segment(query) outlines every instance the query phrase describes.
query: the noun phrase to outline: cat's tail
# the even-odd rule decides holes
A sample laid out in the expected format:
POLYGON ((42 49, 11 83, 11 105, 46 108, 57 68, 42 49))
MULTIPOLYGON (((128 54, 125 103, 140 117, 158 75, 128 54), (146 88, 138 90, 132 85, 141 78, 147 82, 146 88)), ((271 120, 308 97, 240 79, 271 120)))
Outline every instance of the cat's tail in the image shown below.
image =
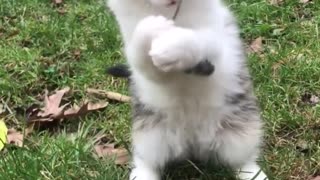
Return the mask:
POLYGON ((129 78, 131 76, 131 72, 128 66, 124 64, 119 64, 109 67, 107 67, 106 72, 108 74, 115 77, 125 78, 129 78))

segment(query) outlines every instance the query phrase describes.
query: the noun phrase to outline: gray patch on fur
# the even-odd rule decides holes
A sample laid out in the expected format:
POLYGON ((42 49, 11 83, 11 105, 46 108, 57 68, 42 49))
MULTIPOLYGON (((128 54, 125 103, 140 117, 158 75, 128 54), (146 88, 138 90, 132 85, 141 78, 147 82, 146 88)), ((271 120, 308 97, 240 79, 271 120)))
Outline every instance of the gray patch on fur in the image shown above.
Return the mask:
POLYGON ((236 107, 227 115, 224 118, 221 125, 224 130, 230 130, 234 132, 245 132, 247 125, 247 123, 254 122, 260 122, 259 111, 256 105, 252 102, 248 102, 246 103, 242 103, 244 104, 240 107, 236 107), (246 107, 247 106, 251 108, 244 108, 242 107, 246 107))
POLYGON ((240 71, 238 74, 238 83, 241 89, 241 92, 231 92, 226 94, 225 100, 227 106, 230 106, 231 110, 224 118, 221 125, 223 129, 232 131, 237 132, 243 132, 245 133, 248 123, 254 123, 259 124, 261 121, 260 114, 260 110, 256 96, 254 94, 252 82, 250 74, 246 63, 243 63, 240 71))
POLYGON ((161 122, 161 120, 165 118, 165 115, 162 113, 153 109, 142 103, 140 101, 135 95, 134 85, 135 84, 131 83, 132 103, 132 119, 134 130, 138 130, 147 128, 151 128, 154 127, 161 122))
POLYGON ((232 93, 227 95, 226 96, 226 100, 227 104, 236 105, 241 103, 241 101, 245 100, 247 97, 248 96, 244 93, 232 93))

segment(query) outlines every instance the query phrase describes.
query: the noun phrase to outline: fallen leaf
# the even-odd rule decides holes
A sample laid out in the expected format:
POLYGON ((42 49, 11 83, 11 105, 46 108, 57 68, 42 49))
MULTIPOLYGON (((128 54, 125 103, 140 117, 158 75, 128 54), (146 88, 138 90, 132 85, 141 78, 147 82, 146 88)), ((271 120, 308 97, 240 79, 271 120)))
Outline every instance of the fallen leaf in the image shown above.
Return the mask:
POLYGON ((8 131, 8 130, 5 123, 3 119, 0 119, 0 150, 2 150, 4 146, 5 143, 7 142, 6 139, 8 131))
POLYGON ((44 118, 49 118, 54 119, 59 117, 63 114, 64 110, 69 103, 65 104, 61 106, 60 105, 62 98, 64 95, 64 94, 69 92, 71 88, 67 87, 63 89, 58 91, 54 94, 50 96, 48 96, 48 92, 46 89, 45 94, 45 98, 44 102, 45 106, 38 114, 39 117, 44 118))
POLYGON ((298 2, 305 4, 310 2, 310 0, 301 0, 298 2))
POLYGON ((84 104, 79 107, 80 106, 75 105, 72 107, 63 112, 62 118, 66 118, 79 117, 79 116, 87 114, 89 112, 105 108, 110 103, 106 102, 101 102, 97 103, 85 102, 84 104))
POLYGON ((310 180, 320 180, 320 176, 314 176, 316 177, 311 176, 307 179, 310 180))
POLYGON ((63 2, 63 0, 52 0, 53 3, 57 5, 64 3, 63 2))
POLYGON ((279 29, 274 29, 272 33, 272 35, 277 36, 282 35, 285 30, 285 28, 277 28, 279 29))
POLYGON ((27 120, 30 121, 34 119, 38 119, 38 113, 42 110, 38 107, 40 106, 36 104, 32 104, 31 106, 27 108, 25 113, 26 115, 27 120))
POLYGON ((42 130, 47 129, 51 129, 53 130, 60 122, 60 118, 63 114, 66 107, 69 103, 66 104, 60 107, 61 100, 65 93, 69 92, 71 88, 67 87, 63 89, 56 91, 53 95, 49 96, 48 97, 48 93, 47 89, 45 92, 44 101, 44 107, 40 109, 40 106, 36 104, 31 105, 26 111, 26 118, 28 123, 28 127, 26 129, 26 135, 30 134, 34 129, 42 130))
POLYGON ((310 99, 310 102, 313 104, 318 104, 319 102, 319 97, 318 97, 314 95, 312 95, 310 99))
POLYGON ((107 135, 106 135, 102 132, 101 132, 97 134, 93 137, 93 144, 98 144, 96 143, 102 144, 100 143, 105 144, 111 142, 107 135))
POLYGON ((14 29, 16 30, 11 31, 7 37, 7 39, 11 38, 18 35, 20 32, 18 29, 14 29))
POLYGON ((282 0, 269 0, 270 4, 273 5, 278 5, 282 3, 284 1, 282 0))
POLYGON ((61 15, 63 15, 67 13, 66 9, 64 8, 61 8, 57 9, 57 12, 61 15))
POLYGON ((249 50, 249 53, 261 53, 263 50, 263 44, 262 39, 263 41, 262 37, 260 37, 256 38, 250 45, 249 48, 248 52, 249 50))
POLYGON ((115 148, 115 145, 113 144, 107 144, 105 145, 96 145, 94 148, 95 152, 99 158, 107 157, 108 158, 115 158, 115 164, 120 165, 124 165, 128 163, 129 159, 129 154, 127 150, 123 148, 115 148))
POLYGON ((131 98, 129 96, 123 95, 119 93, 108 91, 101 90, 88 88, 87 91, 88 94, 100 96, 105 97, 111 100, 115 100, 121 102, 130 102, 131 100, 131 98))
POLYGON ((26 136, 33 132, 34 129, 36 124, 35 122, 31 122, 33 123, 28 123, 27 127, 24 129, 25 133, 25 137, 26 136))
POLYGON ((315 105, 319 103, 320 101, 319 97, 315 95, 309 93, 305 93, 302 97, 302 101, 305 103, 312 104, 310 105, 315 105))
POLYGON ((308 143, 304 140, 299 140, 296 144, 296 149, 301 152, 304 153, 308 153, 310 149, 309 150, 309 146, 308 143))
POLYGON ((44 102, 44 106, 42 109, 38 104, 34 104, 27 109, 26 111, 28 126, 26 130, 28 134, 32 132, 35 128, 40 130, 45 129, 50 129, 54 130, 54 129, 63 119, 74 118, 79 117, 85 115, 90 112, 98 110, 104 108, 108 105, 108 102, 103 101, 96 103, 86 101, 78 105, 76 104, 70 107, 69 108, 70 103, 65 103, 67 104, 61 105, 62 98, 65 94, 70 92, 70 88, 67 87, 61 90, 56 91, 53 95, 48 96, 48 91, 45 92, 44 102))
POLYGON ((14 129, 10 129, 8 130, 7 139, 7 143, 16 145, 17 146, 22 147, 23 145, 23 137, 24 137, 22 133, 19 132, 14 129))
POLYGON ((78 49, 77 49, 73 51, 73 55, 76 60, 80 59, 81 53, 82 52, 78 49))

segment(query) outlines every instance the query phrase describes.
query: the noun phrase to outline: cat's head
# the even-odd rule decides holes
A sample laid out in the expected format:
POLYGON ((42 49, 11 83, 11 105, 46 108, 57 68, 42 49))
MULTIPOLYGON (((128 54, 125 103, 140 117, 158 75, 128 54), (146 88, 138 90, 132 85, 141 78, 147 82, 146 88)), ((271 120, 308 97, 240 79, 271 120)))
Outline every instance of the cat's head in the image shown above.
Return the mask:
POLYGON ((179 1, 182 1, 180 0, 148 0, 152 5, 157 6, 164 6, 168 7, 176 5, 179 1))

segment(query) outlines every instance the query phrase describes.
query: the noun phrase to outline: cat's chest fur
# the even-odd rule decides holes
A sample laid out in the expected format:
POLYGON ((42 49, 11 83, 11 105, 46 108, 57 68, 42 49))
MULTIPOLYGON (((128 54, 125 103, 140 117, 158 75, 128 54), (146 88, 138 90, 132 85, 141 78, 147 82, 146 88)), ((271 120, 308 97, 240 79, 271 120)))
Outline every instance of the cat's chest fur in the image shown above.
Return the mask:
POLYGON ((167 131, 167 138, 171 138, 171 144, 172 148, 183 149, 188 149, 190 150, 180 154, 182 158, 186 156, 189 157, 193 157, 199 159, 208 159, 207 155, 210 154, 209 152, 214 150, 217 142, 214 138, 218 136, 218 133, 221 128, 221 121, 223 114, 224 109, 221 107, 215 107, 213 108, 199 102, 192 101, 194 102, 187 102, 179 107, 168 109, 162 112, 165 118, 156 125, 167 131))
POLYGON ((189 101, 179 107, 171 108, 172 109, 167 108, 164 112, 166 118, 164 119, 163 123, 167 128, 172 130, 176 129, 181 131, 180 133, 184 134, 185 137, 190 136, 191 139, 196 138, 199 134, 207 133, 216 131, 212 127, 218 127, 221 118, 224 110, 223 107, 215 106, 217 107, 212 107, 206 104, 202 104, 201 102, 193 101, 194 102, 189 101))
MULTIPOLYGON (((149 122, 150 124, 154 124, 165 129, 172 140, 173 146, 177 143, 182 148, 194 149, 193 153, 207 151, 214 148, 213 140, 212 137, 215 137, 217 132, 221 127, 221 121, 224 115, 228 111, 228 107, 224 105, 225 101, 224 90, 223 86, 213 83, 214 79, 210 79, 211 83, 206 83, 202 81, 196 81, 192 86, 187 83, 177 84, 170 86, 159 86, 147 81, 143 81, 143 86, 138 83, 133 84, 134 91, 134 96, 139 99, 141 103, 155 111, 155 116, 150 118, 155 120, 156 122, 149 122), (161 121, 157 121, 158 120, 154 117, 161 114, 161 121)), ((135 79, 135 82, 142 82, 142 79, 135 79)))

